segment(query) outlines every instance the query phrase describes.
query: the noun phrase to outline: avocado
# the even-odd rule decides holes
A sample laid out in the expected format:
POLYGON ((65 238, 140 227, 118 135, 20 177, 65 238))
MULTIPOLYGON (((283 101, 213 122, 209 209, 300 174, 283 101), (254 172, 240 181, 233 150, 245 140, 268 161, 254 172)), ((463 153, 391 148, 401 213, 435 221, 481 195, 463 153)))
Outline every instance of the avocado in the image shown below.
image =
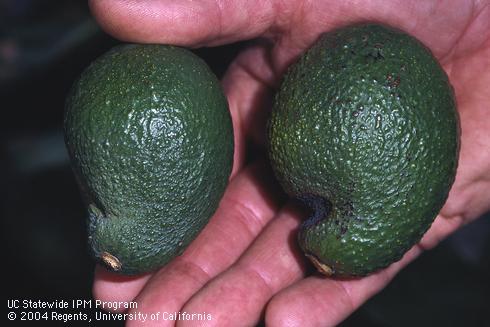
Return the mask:
POLYGON ((181 253, 203 228, 217 208, 228 181, 233 161, 233 129, 227 101, 216 77, 201 59, 187 49, 166 45, 146 45, 129 44, 115 47, 94 61, 75 83, 67 99, 64 123, 65 138, 74 171, 88 207, 88 239, 93 256, 111 270, 124 274, 136 274, 154 270, 181 253))
POLYGON ((425 233, 444 204, 455 177, 458 159, 460 129, 453 90, 445 73, 428 48, 413 37, 391 27, 369 23, 363 23, 344 27, 321 35, 317 41, 286 73, 275 98, 268 131, 269 153, 275 175, 287 193, 297 198, 311 208, 311 216, 301 224, 298 236, 299 246, 323 274, 343 277, 367 275, 400 259, 425 233))

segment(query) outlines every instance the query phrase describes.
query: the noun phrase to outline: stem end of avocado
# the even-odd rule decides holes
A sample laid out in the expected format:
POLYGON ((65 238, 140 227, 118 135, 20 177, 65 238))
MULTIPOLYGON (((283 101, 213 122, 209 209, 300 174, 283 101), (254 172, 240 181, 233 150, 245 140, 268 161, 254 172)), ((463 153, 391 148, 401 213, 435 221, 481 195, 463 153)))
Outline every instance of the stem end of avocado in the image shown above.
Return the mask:
POLYGON ((102 252, 100 255, 100 257, 102 261, 105 265, 108 268, 113 271, 120 271, 122 267, 122 265, 118 258, 107 252, 102 252))
POLYGON ((313 264, 320 273, 327 276, 331 276, 334 274, 334 270, 329 266, 323 263, 315 256, 311 254, 305 254, 306 256, 313 264))

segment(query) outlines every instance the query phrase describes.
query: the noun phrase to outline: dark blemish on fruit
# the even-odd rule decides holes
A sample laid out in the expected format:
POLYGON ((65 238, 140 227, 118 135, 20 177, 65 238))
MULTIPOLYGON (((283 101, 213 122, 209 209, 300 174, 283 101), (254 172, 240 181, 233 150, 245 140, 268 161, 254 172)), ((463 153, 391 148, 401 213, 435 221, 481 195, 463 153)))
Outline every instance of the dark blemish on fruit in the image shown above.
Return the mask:
POLYGON ((332 205, 330 201, 320 196, 315 195, 311 194, 305 194, 297 198, 301 201, 301 202, 305 204, 312 212, 310 216, 302 223, 302 227, 310 227, 316 225, 321 221, 327 218, 330 214, 332 209, 332 205))
POLYGON ((386 79, 389 87, 391 88, 395 88, 399 86, 401 81, 400 77, 399 75, 395 76, 394 76, 391 74, 387 74, 386 79))

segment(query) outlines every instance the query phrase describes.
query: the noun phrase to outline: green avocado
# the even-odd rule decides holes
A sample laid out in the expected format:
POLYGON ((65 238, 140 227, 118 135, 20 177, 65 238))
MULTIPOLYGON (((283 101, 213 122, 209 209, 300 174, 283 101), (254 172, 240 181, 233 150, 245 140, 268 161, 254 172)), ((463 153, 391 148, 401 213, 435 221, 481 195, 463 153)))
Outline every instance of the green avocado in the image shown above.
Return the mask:
POLYGON ((233 161, 233 129, 227 101, 215 76, 201 59, 186 49, 164 45, 124 45, 116 47, 94 61, 82 74, 68 95, 64 122, 65 138, 74 171, 88 207, 88 237, 92 254, 109 269, 124 274, 135 274, 154 270, 181 253, 203 228, 217 208, 228 181, 233 161))
POLYGON ((421 42, 399 30, 376 24, 356 24, 325 33, 287 72, 276 95, 269 125, 269 154, 275 174, 287 193, 301 200, 312 209, 312 215, 301 225, 298 237, 300 247, 320 271, 328 275, 343 276, 364 276, 399 260, 425 233, 444 204, 455 177, 458 159, 460 130, 454 94, 446 74, 431 53, 421 42))

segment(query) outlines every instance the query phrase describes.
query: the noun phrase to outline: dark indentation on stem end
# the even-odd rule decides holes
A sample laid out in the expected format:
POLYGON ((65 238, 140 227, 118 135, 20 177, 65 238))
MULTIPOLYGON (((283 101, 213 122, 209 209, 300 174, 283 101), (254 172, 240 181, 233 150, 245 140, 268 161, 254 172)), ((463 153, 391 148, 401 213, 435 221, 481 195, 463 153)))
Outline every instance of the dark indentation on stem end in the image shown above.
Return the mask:
POLYGON ((322 220, 328 217, 332 209, 332 205, 330 201, 320 196, 315 195, 311 194, 304 194, 297 198, 308 207, 309 207, 312 212, 308 219, 307 219, 302 223, 302 227, 310 227, 318 224, 322 220))

